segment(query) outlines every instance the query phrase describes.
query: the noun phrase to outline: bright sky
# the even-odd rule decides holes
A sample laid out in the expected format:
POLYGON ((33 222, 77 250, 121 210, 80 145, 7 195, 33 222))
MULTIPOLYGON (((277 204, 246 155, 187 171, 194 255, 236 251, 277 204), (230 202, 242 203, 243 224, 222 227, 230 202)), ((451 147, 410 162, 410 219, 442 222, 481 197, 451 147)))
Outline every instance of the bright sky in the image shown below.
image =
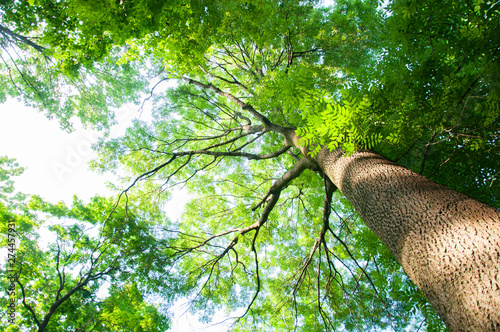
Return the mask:
POLYGON ((17 160, 20 165, 26 168, 24 174, 14 179, 16 190, 22 192, 30 194, 36 194, 53 203, 64 200, 67 204, 71 203, 73 195, 77 193, 79 197, 87 201, 91 197, 97 194, 105 195, 110 193, 106 188, 104 177, 90 171, 87 164, 95 155, 91 149, 91 144, 97 141, 97 133, 79 128, 72 133, 68 133, 61 130, 57 121, 48 119, 41 113, 33 109, 26 107, 20 102, 11 100, 0 106, 0 155, 6 155, 17 160))

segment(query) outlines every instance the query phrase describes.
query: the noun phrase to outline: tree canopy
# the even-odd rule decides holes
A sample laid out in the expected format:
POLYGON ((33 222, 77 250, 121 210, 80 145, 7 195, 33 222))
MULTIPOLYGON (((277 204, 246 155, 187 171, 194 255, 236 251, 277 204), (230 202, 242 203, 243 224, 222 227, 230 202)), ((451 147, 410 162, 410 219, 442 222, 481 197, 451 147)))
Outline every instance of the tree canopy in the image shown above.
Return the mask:
MULTIPOLYGON (((33 255, 50 255, 47 265, 27 273, 61 272, 56 262, 71 245, 82 249, 74 254, 73 268, 94 254, 104 241, 110 241, 109 262, 87 266, 82 275, 105 274, 124 288, 111 288, 109 299, 100 304, 82 290, 67 305, 112 318, 121 323, 121 301, 135 302, 138 316, 145 310, 160 322, 155 309, 143 303, 144 292, 159 293, 166 305, 174 298, 192 298, 191 309, 207 321, 218 309, 232 313, 233 330, 364 330, 445 329, 443 324, 379 239, 367 228, 349 203, 311 159, 324 145, 333 150, 340 147, 348 153, 362 149, 373 150, 426 177, 498 208, 500 86, 499 82, 500 4, 485 0, 407 1, 342 0, 327 8, 318 1, 170 1, 148 0, 110 1, 29 1, 0 2, 3 96, 19 96, 69 128, 72 117, 105 130, 113 123, 113 110, 128 102, 153 101, 152 121, 135 121, 122 138, 100 140, 95 170, 122 174, 116 206, 111 199, 97 198, 89 206, 77 201, 74 208, 58 207, 54 215, 101 225, 103 239, 82 236, 85 226, 53 226, 60 239, 47 253, 33 249, 33 255), (186 186, 192 198, 180 220, 165 220, 161 211, 174 189, 186 186), (111 272, 115 264, 138 273, 111 272), (175 87, 162 89, 162 81, 176 80, 175 87), (117 235, 126 239, 114 244, 117 235)), ((76 277, 65 286, 53 279, 30 278, 68 288, 80 284, 76 277)), ((36 199, 31 204, 46 213, 55 209, 36 199)), ((56 313, 70 322, 77 319, 61 307, 56 313)), ((27 299, 23 310, 34 319, 27 299)), ((100 285, 97 281, 88 286, 95 292, 100 285)))
MULTIPOLYGON (((163 331, 169 327, 167 312, 159 312, 158 305, 144 299, 153 292, 146 292, 145 275, 165 268, 160 257, 155 256, 156 247, 167 241, 167 237, 160 235, 163 216, 156 215, 154 225, 149 225, 144 212, 131 209, 125 210, 120 206, 114 206, 115 200, 111 198, 95 197, 87 205, 75 197, 72 207, 68 208, 63 203, 51 204, 43 201, 40 197, 34 196, 27 200, 25 196, 19 194, 0 201, 0 206, 2 234, 7 234, 7 228, 15 230, 15 236, 2 237, 2 245, 10 254, 9 264, 2 268, 2 288, 8 290, 0 299, 3 310, 7 311, 11 299, 20 296, 13 309, 14 315, 2 315, 0 323, 4 331, 35 330, 42 331, 163 331), (107 293, 99 294, 105 288, 107 293), (107 212, 109 217, 102 218, 107 212)), ((21 172, 12 160, 4 158, 1 167, 2 172, 9 174, 21 172)), ((160 289, 164 282, 148 278, 147 283, 160 289)), ((159 291, 165 299, 172 297, 171 290, 159 291)), ((6 187, 12 187, 12 183, 7 183, 6 187)), ((151 216, 153 209, 146 212, 151 216)))

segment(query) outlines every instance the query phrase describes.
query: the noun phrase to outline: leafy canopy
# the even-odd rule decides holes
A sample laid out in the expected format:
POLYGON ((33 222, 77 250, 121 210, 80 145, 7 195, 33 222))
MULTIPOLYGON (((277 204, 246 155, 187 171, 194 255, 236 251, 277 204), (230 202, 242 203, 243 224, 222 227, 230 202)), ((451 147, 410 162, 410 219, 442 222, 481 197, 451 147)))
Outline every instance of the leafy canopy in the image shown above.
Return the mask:
MULTIPOLYGON (((159 246, 168 241, 168 236, 161 236, 162 214, 156 214, 154 227, 148 222, 147 217, 153 217, 155 209, 148 210, 147 215, 140 210, 114 205, 115 199, 96 197, 87 205, 75 197, 72 207, 68 208, 62 203, 50 204, 35 196, 28 201, 19 195, 12 200, 0 202, 0 225, 1 231, 0 246, 13 258, 2 265, 2 289, 9 290, 1 293, 0 302, 4 314, 0 320, 0 325, 3 331, 33 330, 42 331, 165 331, 170 324, 164 307, 160 311, 159 304, 152 302, 152 295, 161 295, 166 303, 172 298, 175 281, 155 278, 154 274, 165 269, 163 262, 155 253, 159 246), (14 298, 14 317, 10 316, 9 305, 14 298), (13 229, 16 233, 8 232, 7 228, 13 229)), ((2 172, 9 173, 9 165, 1 165, 2 172)), ((7 160, 9 164, 13 164, 13 160, 7 160)))
MULTIPOLYGON (((500 188, 498 183, 499 61, 499 5, 490 1, 377 1, 341 0, 331 8, 320 7, 318 1, 155 1, 151 0, 109 1, 34 1, 30 7, 25 0, 2 5, 2 24, 19 35, 37 34, 42 51, 4 31, 2 38, 36 54, 3 61, 5 94, 20 94, 66 123, 76 114, 86 123, 107 127, 113 119, 109 108, 133 101, 137 102, 151 80, 148 96, 153 100, 152 121, 136 121, 122 138, 102 140, 98 147, 100 155, 94 166, 97 170, 124 172, 121 200, 131 199, 152 226, 162 221, 157 212, 175 186, 186 186, 193 197, 179 222, 166 222, 168 240, 141 260, 159 261, 153 273, 129 276, 171 296, 192 298, 191 309, 207 320, 220 308, 232 313, 233 330, 324 330, 417 329, 440 330, 444 327, 423 297, 372 232, 367 230, 348 202, 331 188, 327 178, 300 154, 316 153, 321 145, 351 151, 368 147, 434 180, 495 206, 500 188), (34 73, 50 73, 46 83, 35 85, 34 73), (71 86, 69 96, 61 98, 53 86, 71 86), (162 81, 177 80, 174 88, 160 89, 162 81), (51 92, 37 99, 42 87, 51 92), (39 103, 55 100, 51 109, 39 103), (294 146, 292 132, 302 137, 294 146), (26 71, 11 71, 17 64, 26 71)), ((128 280, 122 298, 137 299, 134 283, 128 280)), ((102 228, 111 234, 127 231, 112 223, 117 230, 102 228)), ((139 245, 131 234, 129 251, 139 245)), ((162 239, 161 233, 152 233, 150 237, 162 239)), ((121 312, 118 303, 113 312, 121 312)))

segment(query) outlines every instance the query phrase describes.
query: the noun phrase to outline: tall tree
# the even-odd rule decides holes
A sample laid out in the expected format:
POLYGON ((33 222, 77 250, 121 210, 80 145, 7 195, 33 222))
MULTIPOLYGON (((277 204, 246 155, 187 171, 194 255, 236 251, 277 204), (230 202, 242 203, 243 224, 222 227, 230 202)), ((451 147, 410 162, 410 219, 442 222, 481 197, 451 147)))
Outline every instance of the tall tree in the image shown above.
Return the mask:
MULTIPOLYGON (((86 12, 56 10, 70 19, 76 18, 83 27, 64 30, 84 45, 92 45, 89 31, 97 31, 121 51, 120 63, 147 64, 159 81, 177 79, 179 86, 162 92, 150 91, 155 100, 152 123, 137 121, 122 138, 101 142, 97 167, 104 171, 123 167, 129 174, 123 195, 160 195, 178 184, 186 185, 195 197, 187 207, 181 223, 169 225, 169 231, 179 236, 161 251, 174 274, 182 276, 184 286, 178 289, 179 296, 193 295, 193 309, 204 309, 208 315, 221 306, 241 312, 235 328, 286 329, 291 325, 303 329, 361 329, 390 325, 396 331, 414 323, 422 315, 433 324, 432 314, 421 304, 422 314, 410 318, 401 314, 407 308, 395 296, 421 303, 415 290, 393 274, 397 270, 372 234, 347 218, 350 204, 417 285, 450 330, 499 330, 500 324, 498 261, 500 250, 500 216, 498 211, 499 119, 499 5, 488 1, 393 1, 381 9, 377 1, 338 1, 333 8, 320 8, 315 1, 245 1, 228 2, 168 2, 157 8, 149 1, 126 1, 106 11, 106 21, 92 20, 93 0, 86 12), (356 313, 347 303, 356 294, 362 294, 356 313), (336 187, 347 199, 333 198, 336 187), (118 18, 122 10, 131 11, 122 22, 118 18), (116 27, 128 27, 121 39, 116 27), (390 273, 390 282, 385 284, 380 280, 390 273), (339 221, 330 215, 333 208, 339 221), (395 290, 404 283, 404 292, 395 290), (180 16, 164 16, 172 11, 180 16)), ((78 58, 78 50, 54 39, 46 42, 65 51, 64 59, 78 58)), ((92 66, 117 53, 110 46, 89 59, 92 66)), ((57 6, 69 6, 72 2, 60 1, 57 6)))

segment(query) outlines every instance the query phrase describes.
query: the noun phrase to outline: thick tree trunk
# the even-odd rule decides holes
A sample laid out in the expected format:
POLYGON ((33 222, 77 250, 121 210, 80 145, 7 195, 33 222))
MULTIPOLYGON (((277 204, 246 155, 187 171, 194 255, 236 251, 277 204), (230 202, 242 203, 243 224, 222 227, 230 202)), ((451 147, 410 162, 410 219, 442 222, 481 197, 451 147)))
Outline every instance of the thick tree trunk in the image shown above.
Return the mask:
POLYGON ((347 157, 342 151, 330 151, 323 149, 315 159, 326 174, 351 203, 367 225, 392 252, 407 274, 422 291, 451 331, 500 331, 500 212, 494 208, 429 180, 373 152, 361 151, 347 157))

